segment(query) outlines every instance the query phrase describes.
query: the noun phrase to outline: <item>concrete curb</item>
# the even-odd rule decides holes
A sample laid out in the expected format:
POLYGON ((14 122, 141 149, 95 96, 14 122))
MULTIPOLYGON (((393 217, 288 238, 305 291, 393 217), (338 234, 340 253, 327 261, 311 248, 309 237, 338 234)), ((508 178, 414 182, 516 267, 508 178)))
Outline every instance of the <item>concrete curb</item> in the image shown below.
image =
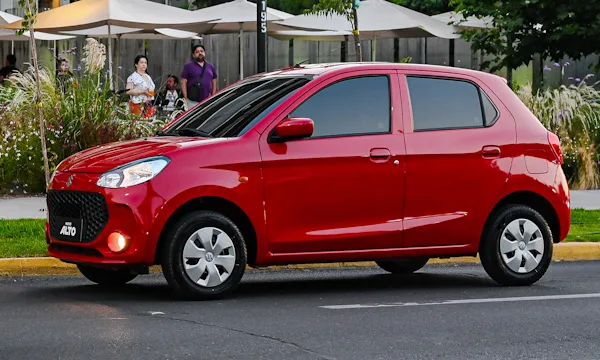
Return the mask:
MULTIPOLYGON (((64 263, 54 258, 44 257, 34 258, 20 258, 0 259, 0 276, 68 276, 81 275, 75 265, 64 263)), ((579 242, 575 243, 562 243, 554 246, 553 261, 571 261, 600 260, 600 243, 588 243, 579 242)), ((374 262, 369 261, 365 262, 346 262, 273 266, 262 268, 253 269, 248 267, 248 271, 257 271, 291 269, 347 268, 352 267, 373 267, 377 266, 374 262)), ((447 259, 431 259, 428 264, 449 264, 472 263, 480 263, 479 256, 475 257, 459 257, 447 259)), ((162 271, 159 266, 154 266, 149 270, 153 273, 158 273, 162 271)))

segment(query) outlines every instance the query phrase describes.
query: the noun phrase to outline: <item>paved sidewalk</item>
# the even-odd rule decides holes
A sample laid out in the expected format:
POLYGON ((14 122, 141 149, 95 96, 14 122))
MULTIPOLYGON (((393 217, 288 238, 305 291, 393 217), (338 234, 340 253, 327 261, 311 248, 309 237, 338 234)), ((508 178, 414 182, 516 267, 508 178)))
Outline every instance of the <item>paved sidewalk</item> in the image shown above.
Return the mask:
POLYGON ((22 197, 3 199, 5 198, 0 198, 0 219, 13 219, 34 218, 38 218, 42 219, 46 218, 46 206, 45 197, 39 196, 37 197, 22 197))
MULTIPOLYGON (((20 197, 18 198, 0 199, 0 219, 42 218, 46 218, 46 208, 45 197, 20 197)), ((588 210, 600 210, 600 190, 592 190, 588 191, 571 191, 572 209, 582 208, 588 210)))

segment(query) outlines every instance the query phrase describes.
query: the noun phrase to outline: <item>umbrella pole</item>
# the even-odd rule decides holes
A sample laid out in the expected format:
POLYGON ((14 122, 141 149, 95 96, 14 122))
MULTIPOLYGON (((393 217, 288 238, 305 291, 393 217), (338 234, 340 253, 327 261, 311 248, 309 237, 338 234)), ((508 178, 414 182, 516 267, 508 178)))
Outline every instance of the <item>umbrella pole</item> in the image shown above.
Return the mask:
POLYGON ((114 90, 112 79, 113 74, 112 73, 112 47, 111 42, 112 44, 111 31, 111 27, 109 23, 108 26, 108 48, 109 68, 109 77, 110 91, 114 90))
POLYGON ((11 54, 14 54, 15 50, 15 41, 13 41, 15 40, 11 41, 11 54))
POLYGON ((371 42, 371 61, 375 61, 376 59, 376 52, 377 40, 376 36, 374 36, 371 42))
POLYGON ((244 76, 243 74, 244 64, 244 49, 243 38, 244 32, 243 27, 243 23, 239 22, 239 49, 240 63, 239 67, 240 75, 240 80, 242 80, 244 76))
POLYGON ((118 82, 119 76, 120 57, 121 45, 121 34, 120 34, 116 36, 117 45, 116 62, 117 67, 116 71, 115 80, 115 88, 118 92, 119 88, 118 82))

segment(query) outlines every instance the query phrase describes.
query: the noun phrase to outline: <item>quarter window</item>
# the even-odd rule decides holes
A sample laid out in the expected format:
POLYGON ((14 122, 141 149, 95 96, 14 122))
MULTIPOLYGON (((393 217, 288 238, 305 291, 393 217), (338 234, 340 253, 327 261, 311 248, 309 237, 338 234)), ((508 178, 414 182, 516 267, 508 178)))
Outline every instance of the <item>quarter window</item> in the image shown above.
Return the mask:
POLYGON ((475 128, 493 124, 497 116, 497 111, 485 94, 475 85, 469 82, 460 80, 420 77, 407 77, 412 110, 413 122, 415 131, 446 129, 475 128))
POLYGON ((303 117, 312 119, 314 123, 313 137, 319 137, 389 133, 391 129, 391 103, 389 78, 385 76, 368 76, 348 79, 337 82, 321 90, 312 96, 291 113, 289 117, 303 117))

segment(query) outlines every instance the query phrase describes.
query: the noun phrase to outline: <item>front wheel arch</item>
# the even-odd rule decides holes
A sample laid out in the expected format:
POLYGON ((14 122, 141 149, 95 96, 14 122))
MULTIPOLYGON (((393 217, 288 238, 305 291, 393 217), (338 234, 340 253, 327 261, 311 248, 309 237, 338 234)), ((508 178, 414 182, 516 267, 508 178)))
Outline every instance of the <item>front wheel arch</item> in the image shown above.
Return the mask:
POLYGON ((198 197, 185 203, 170 215, 162 229, 156 247, 154 257, 154 265, 161 265, 162 252, 165 243, 169 240, 167 236, 174 225, 184 216, 192 212, 204 210, 208 210, 217 212, 231 219, 240 229, 245 239, 247 250, 247 260, 249 266, 254 266, 256 261, 257 251, 257 237, 255 229, 249 218, 243 210, 234 203, 226 199, 219 197, 198 197))

